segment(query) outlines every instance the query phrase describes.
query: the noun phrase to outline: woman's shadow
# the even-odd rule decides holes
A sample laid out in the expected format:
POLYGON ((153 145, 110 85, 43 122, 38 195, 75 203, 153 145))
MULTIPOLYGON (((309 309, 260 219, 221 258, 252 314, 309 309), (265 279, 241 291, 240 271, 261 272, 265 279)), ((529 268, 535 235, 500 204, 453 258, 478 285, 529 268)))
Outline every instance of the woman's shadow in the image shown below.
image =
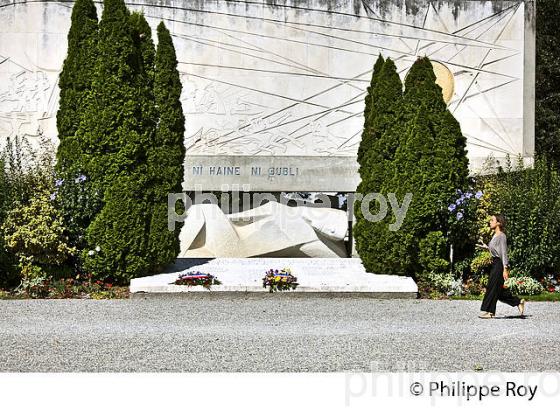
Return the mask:
POLYGON ((533 316, 531 315, 523 315, 517 314, 519 315, 509 315, 499 316, 495 316, 494 319, 527 319, 533 316))

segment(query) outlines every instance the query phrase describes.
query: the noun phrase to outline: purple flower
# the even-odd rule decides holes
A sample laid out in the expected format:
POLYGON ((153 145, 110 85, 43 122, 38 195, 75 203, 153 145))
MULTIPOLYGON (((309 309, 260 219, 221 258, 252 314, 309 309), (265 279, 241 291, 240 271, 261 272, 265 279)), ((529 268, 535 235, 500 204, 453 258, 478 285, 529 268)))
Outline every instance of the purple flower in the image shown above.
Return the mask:
POLYGON ((80 183, 86 181, 87 177, 84 175, 80 175, 79 177, 75 179, 76 184, 77 183, 80 183))
POLYGON ((466 198, 468 199, 472 198, 473 194, 471 192, 467 192, 465 195, 466 198))
POLYGON ((456 205, 455 204, 451 204, 448 206, 448 210, 451 212, 452 212, 456 209, 456 205))
POLYGON ((61 186, 62 186, 62 185, 64 181, 64 179, 57 179, 55 182, 55 187, 57 187, 57 188, 61 186))
POLYGON ((50 200, 53 201, 55 200, 57 196, 56 192, 53 192, 50 196, 50 200))
POLYGON ((457 218, 457 220, 461 220, 463 218, 463 214, 462 212, 458 212, 456 216, 457 218))
POLYGON ((462 196, 456 200, 456 205, 461 205, 463 202, 465 198, 463 197, 465 196, 462 196))
POLYGON ((480 199, 483 195, 482 191, 478 191, 477 193, 476 191, 475 197, 476 199, 480 199))

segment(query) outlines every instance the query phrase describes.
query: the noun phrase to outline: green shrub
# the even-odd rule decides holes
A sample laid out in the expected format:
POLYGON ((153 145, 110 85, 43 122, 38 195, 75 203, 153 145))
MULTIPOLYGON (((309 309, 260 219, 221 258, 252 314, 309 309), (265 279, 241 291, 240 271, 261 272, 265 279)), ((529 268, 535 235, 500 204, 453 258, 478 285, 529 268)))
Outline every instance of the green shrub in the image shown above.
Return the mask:
POLYGON ((39 141, 43 151, 39 154, 31 147, 27 140, 28 139, 17 137, 9 139, 0 156, 0 286, 12 287, 21 281, 21 269, 18 258, 8 247, 5 236, 2 232, 2 227, 6 225, 8 216, 14 208, 22 209, 22 207, 28 206, 37 193, 49 189, 53 178, 53 163, 54 149, 50 141, 42 136, 39 141))
POLYGON ((558 33, 558 22, 560 18, 560 9, 556 1, 539 1, 536 10, 536 73, 535 96, 535 149, 538 154, 546 157, 560 170, 560 60, 557 53, 560 48, 560 37, 558 33))
MULTIPOLYGON (((380 56, 375 65, 369 90, 365 103, 366 105, 364 129, 358 152, 359 171, 361 179, 356 192, 365 196, 371 193, 381 193, 384 180, 387 176, 388 169, 400 140, 398 129, 400 122, 396 120, 402 116, 402 84, 394 62, 390 59, 385 60, 380 56)), ((387 240, 391 240, 394 235, 384 234, 387 226, 366 219, 361 210, 361 202, 357 201, 354 207, 356 222, 354 228, 354 236, 356 243, 356 248, 368 272, 389 273, 385 262, 388 251, 387 240)), ((369 210, 371 215, 377 215, 379 207, 378 201, 372 201, 369 210)))
POLYGON ((539 282, 532 278, 528 276, 516 276, 518 277, 510 276, 505 282, 505 286, 509 288, 513 294, 524 295, 536 295, 544 292, 544 288, 539 282))
POLYGON ((113 276, 120 281, 149 273, 147 243, 150 203, 148 195, 147 152, 154 142, 157 119, 153 94, 154 58, 155 50, 151 37, 151 31, 144 17, 138 13, 130 13, 122 0, 105 0, 102 17, 99 24, 98 51, 93 72, 92 87, 86 97, 84 114, 75 136, 83 148, 81 173, 85 176, 83 200, 88 204, 84 218, 85 232, 76 232, 86 240, 83 244, 78 241, 83 268, 104 277, 113 276))
POLYGON ((515 268, 538 280, 549 274, 557 273, 560 262, 560 195, 560 173, 544 159, 537 158, 533 167, 525 167, 520 157, 513 165, 509 160, 497 174, 479 178, 481 186, 486 187, 485 198, 485 207, 481 216, 481 231, 488 230, 487 224, 490 216, 495 213, 501 213, 505 215, 507 224, 506 231, 508 241, 510 265, 515 268))
POLYGON ((442 232, 440 231, 429 232, 426 237, 420 240, 419 247, 419 262, 421 267, 424 272, 429 271, 435 273, 443 274, 449 272, 449 262, 446 257, 447 245, 447 241, 442 232))
POLYGON ((435 291, 439 293, 445 294, 449 293, 453 286, 454 279, 452 273, 448 271, 444 272, 425 271, 417 275, 417 282, 419 289, 423 289, 425 294, 427 291, 427 293, 435 291))
POLYGON ((71 24, 68 36, 68 50, 59 79, 60 95, 60 102, 57 114, 57 122, 58 136, 60 143, 58 147, 56 168, 57 178, 56 185, 57 207, 63 215, 64 220, 72 246, 83 247, 85 231, 91 220, 99 211, 100 204, 92 201, 92 195, 87 189, 89 184, 82 181, 85 170, 83 156, 85 147, 84 142, 76 133, 80 123, 85 115, 87 98, 91 91, 94 71, 97 57, 98 21, 96 8, 92 0, 77 0, 72 8, 71 24), (81 181, 79 185, 73 182, 77 180, 81 181))
POLYGON ((26 280, 45 277, 48 273, 52 274, 54 270, 60 269, 76 251, 68 245, 62 217, 52 202, 49 191, 43 188, 27 204, 19 203, 8 213, 2 227, 3 239, 7 250, 17 257, 22 278, 26 280))
POLYGON ((450 292, 454 281, 454 276, 450 269, 450 264, 446 257, 447 245, 447 240, 441 231, 435 231, 429 233, 426 237, 420 240, 419 245, 419 255, 418 259, 421 270, 416 276, 419 286, 430 290, 442 293, 446 293, 450 292))
POLYGON ((479 251, 472 260, 470 267, 472 272, 476 275, 481 276, 488 273, 491 267, 492 263, 492 256, 490 252, 486 251, 479 251))

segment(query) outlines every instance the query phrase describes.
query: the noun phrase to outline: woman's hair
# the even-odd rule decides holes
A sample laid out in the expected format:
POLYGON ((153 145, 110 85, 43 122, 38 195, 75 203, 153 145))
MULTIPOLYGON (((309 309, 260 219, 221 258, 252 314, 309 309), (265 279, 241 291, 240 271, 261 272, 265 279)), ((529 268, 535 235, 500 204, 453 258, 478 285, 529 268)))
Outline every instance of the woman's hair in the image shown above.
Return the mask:
POLYGON ((506 220, 503 214, 494 214, 495 217, 497 222, 500 224, 500 228, 502 232, 505 232, 506 228, 506 220))

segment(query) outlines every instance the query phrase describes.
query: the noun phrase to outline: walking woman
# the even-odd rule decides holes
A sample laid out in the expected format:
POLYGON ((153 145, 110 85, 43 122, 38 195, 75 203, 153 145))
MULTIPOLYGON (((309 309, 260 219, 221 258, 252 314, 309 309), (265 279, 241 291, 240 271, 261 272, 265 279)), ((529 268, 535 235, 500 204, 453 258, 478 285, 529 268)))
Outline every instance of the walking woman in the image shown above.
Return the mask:
POLYGON ((483 244, 477 245, 489 250, 492 256, 492 265, 483 301, 482 301, 480 318, 495 318, 496 306, 498 300, 511 306, 517 306, 521 315, 524 315, 525 300, 513 295, 509 289, 504 287, 504 282, 509 278, 509 262, 507 254, 507 241, 505 231, 505 219, 500 213, 492 216, 489 223, 490 227, 495 233, 488 245, 483 244))

